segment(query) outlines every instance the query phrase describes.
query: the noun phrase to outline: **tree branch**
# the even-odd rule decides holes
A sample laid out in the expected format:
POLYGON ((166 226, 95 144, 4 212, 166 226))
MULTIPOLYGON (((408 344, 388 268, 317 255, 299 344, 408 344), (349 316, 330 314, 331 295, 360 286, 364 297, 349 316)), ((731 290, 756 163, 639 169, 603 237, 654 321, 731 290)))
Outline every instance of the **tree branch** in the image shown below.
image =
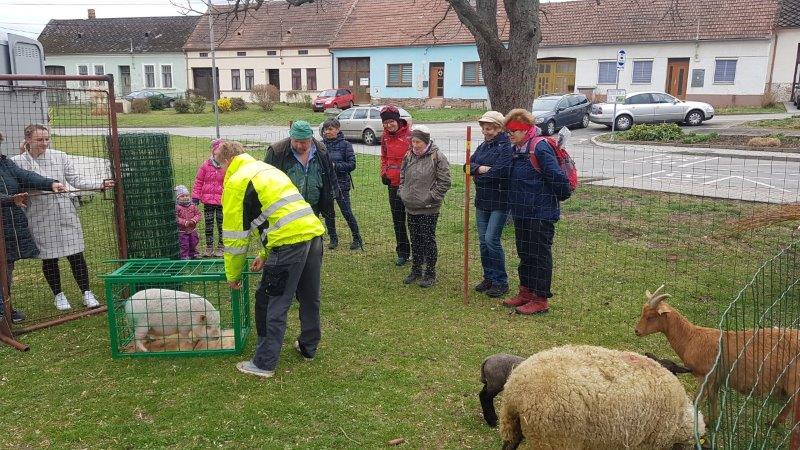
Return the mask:
MULTIPOLYGON (((479 15, 475 8, 470 4, 469 0, 447 0, 458 16, 460 20, 470 31, 476 39, 482 40, 487 44, 496 48, 504 48, 500 37, 497 33, 497 24, 496 15, 488 21, 479 15)), ((490 2, 494 2, 496 12, 496 0, 478 0, 483 3, 490 2)))

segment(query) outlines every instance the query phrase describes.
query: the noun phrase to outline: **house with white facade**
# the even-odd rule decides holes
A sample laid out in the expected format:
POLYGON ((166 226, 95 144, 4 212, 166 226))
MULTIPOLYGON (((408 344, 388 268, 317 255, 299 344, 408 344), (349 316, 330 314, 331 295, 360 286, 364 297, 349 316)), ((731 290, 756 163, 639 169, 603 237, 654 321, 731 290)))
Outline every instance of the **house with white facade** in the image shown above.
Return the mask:
MULTIPOLYGON (((186 60, 182 48, 198 21, 199 16, 112 18, 96 18, 94 10, 89 9, 88 19, 68 20, 50 20, 38 38, 43 46, 45 55, 46 73, 54 75, 95 75, 114 74, 115 89, 119 97, 136 90, 147 89, 161 92, 172 96, 181 95, 187 90, 186 75, 186 60)), ((88 87, 89 82, 82 82, 84 87, 88 87)))
POLYGON ((184 46, 187 60, 187 76, 190 88, 210 99, 213 94, 212 57, 214 58, 218 76, 219 96, 238 97, 251 101, 249 92, 253 85, 270 84, 279 88, 281 101, 301 100, 303 96, 315 97, 318 92, 333 87, 332 58, 329 47, 355 0, 330 0, 289 8, 283 0, 266 0, 259 9, 234 14, 223 7, 213 7, 211 21, 207 14, 203 16, 184 46), (213 23, 213 42, 212 46, 210 21, 213 23))
POLYGON ((785 0, 781 2, 773 38, 773 50, 770 55, 770 64, 772 68, 768 82, 777 100, 795 100, 800 94, 800 1, 794 1, 785 0))
MULTIPOLYGON (((558 92, 582 92, 597 100, 604 99, 607 90, 618 86, 629 91, 662 90, 682 99, 706 101, 718 106, 735 105, 761 105, 766 92, 774 91, 778 100, 788 99, 789 88, 775 89, 776 84, 787 85, 797 80, 795 52, 800 41, 794 21, 781 26, 777 18, 781 3, 797 5, 796 1, 762 0, 721 0, 621 2, 587 0, 542 4, 540 18, 542 30, 536 86, 537 95, 558 92), (623 48, 628 56, 624 71, 616 70, 617 52, 623 48)), ((333 43, 335 85, 355 87, 359 92, 359 101, 379 101, 413 99, 439 104, 454 100, 485 100, 487 95, 474 38, 453 13, 446 14, 446 2, 416 2, 408 8, 398 8, 396 0, 363 0, 356 3, 333 43)), ((504 10, 498 9, 498 25, 503 38, 507 39, 508 25, 504 10)))

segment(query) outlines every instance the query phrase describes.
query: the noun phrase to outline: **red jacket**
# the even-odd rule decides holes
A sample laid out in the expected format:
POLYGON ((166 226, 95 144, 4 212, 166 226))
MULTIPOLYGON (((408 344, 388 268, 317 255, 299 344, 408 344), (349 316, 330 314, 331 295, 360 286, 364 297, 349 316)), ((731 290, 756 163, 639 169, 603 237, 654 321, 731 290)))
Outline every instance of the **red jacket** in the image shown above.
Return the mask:
POLYGON ((390 133, 384 128, 381 140, 381 178, 389 178, 391 187, 398 187, 400 183, 400 171, 404 156, 410 148, 411 142, 410 130, 408 124, 405 120, 401 120, 399 129, 394 134, 390 133))

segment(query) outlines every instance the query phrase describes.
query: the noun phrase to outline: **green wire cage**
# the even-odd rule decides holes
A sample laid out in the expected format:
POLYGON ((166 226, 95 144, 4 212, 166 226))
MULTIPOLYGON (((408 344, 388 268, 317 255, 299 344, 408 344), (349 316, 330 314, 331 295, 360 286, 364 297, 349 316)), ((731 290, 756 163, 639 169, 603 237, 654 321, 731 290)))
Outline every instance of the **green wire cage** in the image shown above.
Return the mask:
POLYGON ((126 261, 120 268, 104 276, 108 309, 108 321, 112 358, 164 356, 197 356, 221 354, 238 354, 243 351, 250 328, 250 285, 247 272, 243 273, 241 290, 231 290, 226 282, 223 260, 189 260, 146 259, 126 261))

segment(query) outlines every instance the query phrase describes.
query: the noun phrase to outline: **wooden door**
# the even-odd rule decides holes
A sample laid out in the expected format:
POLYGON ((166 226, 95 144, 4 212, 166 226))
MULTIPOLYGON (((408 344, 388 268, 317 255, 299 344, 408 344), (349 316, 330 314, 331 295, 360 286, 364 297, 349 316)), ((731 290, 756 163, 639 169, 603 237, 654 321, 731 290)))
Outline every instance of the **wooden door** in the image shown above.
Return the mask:
POLYGON ((537 97, 548 94, 553 94, 557 93, 562 94, 571 93, 575 90, 576 67, 576 59, 543 59, 538 61, 535 88, 535 96, 537 97))
POLYGON ((120 95, 126 95, 131 92, 131 77, 130 66, 118 66, 119 70, 120 80, 120 95))
POLYGON ((671 95, 682 100, 686 98, 686 92, 688 84, 689 72, 689 59, 668 59, 667 76, 666 91, 671 95))
POLYGON ((800 86, 800 44, 798 44, 797 54, 795 66, 795 70, 791 95, 791 100, 795 102, 796 104, 800 104, 800 86))
POLYGON ((444 98, 444 63, 431 63, 429 70, 429 98, 444 98))
POLYGON ((335 88, 343 88, 350 89, 355 98, 355 103, 360 104, 369 104, 371 99, 370 90, 370 58, 338 58, 338 86, 332 86, 335 88))
POLYGON ((279 69, 267 69, 267 74, 268 84, 275 86, 280 92, 280 74, 279 69))
POLYGON ((213 85, 212 68, 193 68, 193 85, 195 93, 208 99, 213 99, 213 85))

